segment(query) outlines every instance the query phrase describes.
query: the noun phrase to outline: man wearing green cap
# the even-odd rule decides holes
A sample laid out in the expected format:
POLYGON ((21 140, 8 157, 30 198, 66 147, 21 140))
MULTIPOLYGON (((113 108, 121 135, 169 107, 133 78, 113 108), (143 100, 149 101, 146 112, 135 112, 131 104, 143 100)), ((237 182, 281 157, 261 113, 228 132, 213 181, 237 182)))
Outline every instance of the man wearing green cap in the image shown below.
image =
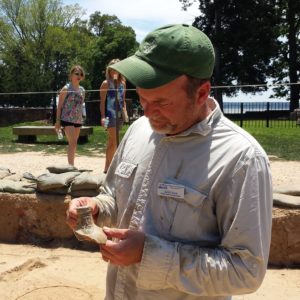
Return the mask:
POLYGON ((107 277, 106 299, 142 300, 147 299, 230 299, 231 295, 251 293, 260 286, 266 271, 271 235, 272 211, 272 188, 268 157, 255 139, 225 117, 214 99, 210 97, 210 80, 214 66, 214 51, 211 42, 204 33, 189 25, 180 24, 161 27, 147 35, 134 55, 110 67, 122 74, 136 86, 145 115, 132 124, 126 133, 113 160, 100 195, 94 198, 81 197, 73 200, 67 213, 69 226, 74 227, 76 222, 76 206, 90 205, 97 224, 103 227, 109 239, 101 248, 103 260, 109 261, 107 277))

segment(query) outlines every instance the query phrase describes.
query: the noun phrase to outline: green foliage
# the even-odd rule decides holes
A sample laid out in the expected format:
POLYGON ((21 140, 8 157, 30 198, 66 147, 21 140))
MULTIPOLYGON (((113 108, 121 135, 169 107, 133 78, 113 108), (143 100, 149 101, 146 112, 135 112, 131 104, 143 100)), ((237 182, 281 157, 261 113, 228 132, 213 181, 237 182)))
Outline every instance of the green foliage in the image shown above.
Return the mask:
MULTIPOLYGON (((256 84, 265 83, 268 75, 270 74, 270 65, 272 57, 276 54, 277 46, 276 40, 279 34, 275 25, 279 22, 274 9, 275 0, 263 0, 231 1, 219 0, 217 1, 201 0, 199 6, 202 15, 196 18, 193 25, 202 30, 211 38, 216 50, 216 67, 214 75, 214 79, 217 85, 240 84, 256 84)), ((230 90, 227 89, 223 91, 228 95, 238 92, 238 89, 230 90)), ((252 92, 263 89, 254 89, 244 88, 242 92, 252 92)))
POLYGON ((109 60, 116 57, 124 58, 133 52, 137 45, 135 33, 131 27, 123 26, 117 16, 101 15, 100 11, 92 15, 89 21, 80 20, 84 13, 78 4, 63 6, 61 0, 29 0, 25 1, 13 0, 0 0, 0 74, 6 74, 0 78, 0 92, 12 93, 21 92, 34 92, 36 93, 0 96, 0 105, 29 106, 49 106, 53 93, 46 93, 59 90, 68 80, 69 69, 75 64, 82 65, 86 72, 86 78, 82 85, 87 89, 98 89, 103 78, 103 73, 109 60))
POLYGON ((194 5, 192 4, 198 0, 180 0, 178 1, 182 3, 182 9, 186 11, 188 7, 191 7, 189 6, 194 5))
MULTIPOLYGON (((179 0, 182 4, 184 11, 195 2, 199 2, 199 14, 192 25, 202 30, 212 39, 216 52, 216 66, 213 78, 214 85, 234 85, 265 84, 271 77, 274 83, 294 83, 299 82, 300 70, 300 1, 286 0, 249 0, 241 1, 235 0, 231 1, 221 0, 179 0)), ((291 102, 291 111, 299 107, 300 91, 300 85, 291 85, 279 86, 273 89, 274 93, 273 98, 284 97, 291 102)), ((235 89, 215 89, 215 95, 222 104, 222 92, 229 96, 235 95, 239 90, 235 89)), ((255 93, 259 91, 265 91, 267 87, 245 87, 241 89, 244 93, 255 93)))
MULTIPOLYGON (((295 1, 286 0, 284 1, 279 1, 277 7, 277 13, 280 19, 279 30, 280 28, 280 37, 278 40, 279 46, 277 56, 274 62, 273 75, 274 79, 274 83, 288 82, 293 83, 299 82, 300 76, 300 21, 300 1, 295 1)), ((296 85, 291 85, 274 87, 275 94, 274 97, 284 97, 291 101, 291 111, 299 107, 300 91, 300 84, 296 85)))
MULTIPOLYGON (((0 34, 0 42, 3 46, 3 50, 1 56, 2 67, 5 71, 6 75, 3 80, 4 92, 29 92, 50 91, 54 86, 54 76, 56 65, 53 60, 58 38, 65 41, 63 32, 58 30, 53 34, 52 28, 60 28, 66 30, 75 19, 83 15, 83 11, 77 6, 62 7, 60 0, 29 0, 25 1, 3 0, 0 3, 0 20, 6 25, 4 34, 0 34)), ((32 106, 47 106, 50 102, 50 95, 44 94, 33 94, 29 95, 12 95, 5 98, 1 98, 1 104, 32 106)))
MULTIPOLYGON (((109 61, 115 58, 124 59, 133 53, 137 47, 136 36, 132 28, 124 26, 116 16, 103 15, 99 12, 96 12, 91 15, 88 25, 90 32, 96 34, 96 36, 90 45, 86 54, 88 59, 88 69, 91 71, 90 76, 91 86, 98 88, 103 80, 105 79, 105 70, 109 61)), ((98 98, 98 92, 96 97, 98 98)))

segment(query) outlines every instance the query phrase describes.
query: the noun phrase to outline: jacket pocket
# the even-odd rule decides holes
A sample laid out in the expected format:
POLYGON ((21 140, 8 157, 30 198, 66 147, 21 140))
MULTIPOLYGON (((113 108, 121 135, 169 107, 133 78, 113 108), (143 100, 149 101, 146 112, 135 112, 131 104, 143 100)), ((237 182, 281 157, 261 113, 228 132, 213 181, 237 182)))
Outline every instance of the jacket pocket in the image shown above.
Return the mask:
POLYGON ((175 238, 177 240, 179 239, 183 241, 188 240, 197 240, 200 232, 197 229, 201 215, 201 209, 204 203, 207 198, 207 195, 195 189, 176 179, 168 178, 165 182, 167 183, 180 185, 184 187, 184 198, 182 199, 175 198, 169 197, 161 197, 160 206, 160 218, 161 228, 166 235, 171 239, 175 238))

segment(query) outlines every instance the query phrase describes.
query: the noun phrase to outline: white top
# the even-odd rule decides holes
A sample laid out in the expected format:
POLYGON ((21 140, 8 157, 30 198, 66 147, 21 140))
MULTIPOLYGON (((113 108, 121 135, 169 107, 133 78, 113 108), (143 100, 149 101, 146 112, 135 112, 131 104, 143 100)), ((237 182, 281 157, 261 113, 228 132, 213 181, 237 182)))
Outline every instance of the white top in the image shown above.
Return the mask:
POLYGON ((252 136, 223 116, 215 100, 209 99, 210 103, 217 108, 205 119, 179 135, 167 136, 153 132, 147 118, 143 117, 134 122, 127 132, 120 145, 109 170, 102 194, 96 197, 100 212, 97 224, 141 230, 147 234, 141 263, 126 267, 108 266, 106 299, 124 299, 128 300, 159 299, 231 299, 230 295, 251 293, 260 286, 266 271, 271 235, 272 211, 272 185, 268 158, 264 151, 252 136))

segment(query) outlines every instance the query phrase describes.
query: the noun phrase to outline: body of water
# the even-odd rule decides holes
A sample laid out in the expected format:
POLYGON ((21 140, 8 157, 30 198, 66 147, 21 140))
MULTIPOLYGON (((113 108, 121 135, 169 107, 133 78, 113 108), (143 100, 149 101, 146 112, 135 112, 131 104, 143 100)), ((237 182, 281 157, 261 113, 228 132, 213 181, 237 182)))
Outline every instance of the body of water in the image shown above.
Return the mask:
POLYGON ((243 105, 243 111, 244 113, 248 111, 266 111, 269 103, 269 110, 277 111, 284 110, 289 110, 290 104, 290 102, 286 101, 284 102, 224 102, 223 105, 224 113, 234 114, 241 113, 242 103, 243 105))

